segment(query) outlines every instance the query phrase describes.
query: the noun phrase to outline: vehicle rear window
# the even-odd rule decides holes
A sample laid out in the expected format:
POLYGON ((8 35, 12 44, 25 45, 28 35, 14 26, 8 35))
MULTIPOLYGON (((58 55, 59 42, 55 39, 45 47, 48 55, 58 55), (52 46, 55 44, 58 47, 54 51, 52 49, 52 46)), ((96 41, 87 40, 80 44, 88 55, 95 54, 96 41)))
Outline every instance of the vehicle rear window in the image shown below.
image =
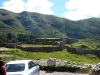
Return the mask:
POLYGON ((7 64, 5 65, 7 72, 17 72, 24 71, 25 67, 25 64, 23 63, 19 64, 7 64))

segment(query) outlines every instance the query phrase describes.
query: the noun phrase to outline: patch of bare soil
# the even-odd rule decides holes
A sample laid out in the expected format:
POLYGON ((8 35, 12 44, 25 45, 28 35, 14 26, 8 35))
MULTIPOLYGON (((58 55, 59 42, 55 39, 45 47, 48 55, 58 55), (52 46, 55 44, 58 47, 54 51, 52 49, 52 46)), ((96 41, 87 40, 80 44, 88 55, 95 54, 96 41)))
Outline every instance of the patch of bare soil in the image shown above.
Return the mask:
POLYGON ((0 50, 9 50, 11 48, 0 47, 0 50))
POLYGON ((74 73, 78 73, 87 74, 89 73, 89 69, 85 68, 87 69, 81 69, 74 72, 74 73))
POLYGON ((88 75, 88 73, 84 74, 85 73, 75 73, 67 72, 63 72, 51 71, 40 71, 40 75, 88 75))

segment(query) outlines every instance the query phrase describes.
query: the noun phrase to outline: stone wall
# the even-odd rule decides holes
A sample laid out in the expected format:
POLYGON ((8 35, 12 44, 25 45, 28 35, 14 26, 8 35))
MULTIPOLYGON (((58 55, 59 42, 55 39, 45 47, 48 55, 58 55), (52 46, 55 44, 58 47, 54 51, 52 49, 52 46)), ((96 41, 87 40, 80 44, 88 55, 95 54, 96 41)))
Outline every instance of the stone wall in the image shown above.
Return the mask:
POLYGON ((7 48, 16 48, 17 44, 15 43, 8 43, 4 46, 7 48))
MULTIPOLYGON (((20 48, 22 50, 32 52, 49 52, 58 51, 62 51, 64 48, 60 46, 56 46, 54 47, 24 47, 26 48, 22 47, 17 47, 20 48)), ((66 47, 66 49, 70 52, 77 54, 93 54, 98 56, 99 58, 100 56, 100 50, 83 50, 74 48, 66 47)))
POLYGON ((22 48, 24 47, 19 47, 20 49, 25 51, 32 52, 50 52, 57 51, 61 51, 63 49, 60 47, 30 47, 22 48))
POLYGON ((98 56, 99 58, 100 56, 100 50, 85 50, 73 48, 67 47, 65 48, 70 52, 77 54, 93 54, 98 56))

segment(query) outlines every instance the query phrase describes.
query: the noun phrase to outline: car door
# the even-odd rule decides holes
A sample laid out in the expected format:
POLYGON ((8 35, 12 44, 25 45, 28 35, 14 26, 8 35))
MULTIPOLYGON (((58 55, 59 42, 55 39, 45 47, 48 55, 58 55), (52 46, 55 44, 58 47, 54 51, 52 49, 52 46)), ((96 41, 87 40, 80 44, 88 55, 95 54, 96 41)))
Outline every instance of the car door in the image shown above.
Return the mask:
POLYGON ((33 61, 30 61, 28 64, 29 72, 30 74, 28 75, 37 75, 38 74, 37 67, 33 61))

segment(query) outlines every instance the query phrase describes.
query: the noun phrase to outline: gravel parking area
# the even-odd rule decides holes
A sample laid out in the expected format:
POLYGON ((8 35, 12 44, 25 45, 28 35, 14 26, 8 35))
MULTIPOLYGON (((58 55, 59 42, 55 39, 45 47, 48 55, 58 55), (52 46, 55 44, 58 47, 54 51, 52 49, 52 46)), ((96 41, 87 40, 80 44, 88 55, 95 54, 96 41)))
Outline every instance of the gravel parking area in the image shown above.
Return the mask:
POLYGON ((53 71, 55 72, 49 71, 40 71, 40 75, 88 75, 88 74, 76 73, 65 72, 61 72, 53 71))
MULTIPOLYGON (((74 73, 65 71, 65 72, 52 71, 45 71, 41 70, 40 73, 40 75, 89 75, 88 72, 88 70, 82 71, 84 70, 80 71, 74 73)), ((42 59, 40 60, 32 60, 35 62, 41 65, 46 65, 47 64, 47 60, 42 59)), ((56 63, 59 64, 65 64, 67 62, 64 60, 56 60, 56 63)), ((85 64, 86 66, 91 64, 85 64)))

